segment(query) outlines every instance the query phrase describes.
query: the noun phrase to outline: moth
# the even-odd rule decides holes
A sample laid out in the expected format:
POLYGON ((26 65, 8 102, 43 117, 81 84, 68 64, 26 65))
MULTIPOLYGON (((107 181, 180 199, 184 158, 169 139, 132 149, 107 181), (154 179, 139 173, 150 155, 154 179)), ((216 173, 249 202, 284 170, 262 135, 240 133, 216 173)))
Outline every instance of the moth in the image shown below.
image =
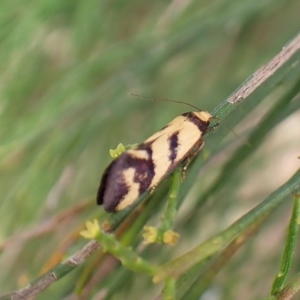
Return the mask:
POLYGON ((184 172, 190 161, 194 158, 204 145, 204 142, 202 138, 207 131, 212 116, 208 112, 202 111, 196 112, 187 112, 177 117, 159 131, 155 133, 143 142, 134 148, 126 151, 110 163, 104 172, 100 184, 97 195, 97 205, 103 205, 106 212, 114 212, 122 210, 132 204, 141 195, 147 191, 151 191, 177 167, 182 163, 184 172))

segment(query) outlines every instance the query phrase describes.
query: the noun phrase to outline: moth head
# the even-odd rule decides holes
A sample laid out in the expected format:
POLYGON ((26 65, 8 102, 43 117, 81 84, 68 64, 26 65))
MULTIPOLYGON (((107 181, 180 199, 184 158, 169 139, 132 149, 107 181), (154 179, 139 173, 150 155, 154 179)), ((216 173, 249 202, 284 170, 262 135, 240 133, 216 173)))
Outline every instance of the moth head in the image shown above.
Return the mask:
POLYGON ((200 120, 204 122, 208 122, 213 118, 211 114, 205 111, 197 111, 199 112, 194 112, 194 113, 200 120))

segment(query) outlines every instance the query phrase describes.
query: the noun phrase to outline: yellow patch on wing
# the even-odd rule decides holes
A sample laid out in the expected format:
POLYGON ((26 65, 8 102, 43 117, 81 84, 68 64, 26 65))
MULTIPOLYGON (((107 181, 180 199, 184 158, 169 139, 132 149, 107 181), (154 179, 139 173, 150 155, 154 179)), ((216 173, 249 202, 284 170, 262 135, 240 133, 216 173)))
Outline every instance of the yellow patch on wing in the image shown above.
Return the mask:
POLYGON ((129 168, 123 171, 123 175, 126 184, 129 189, 129 190, 124 199, 117 205, 116 210, 119 211, 125 208, 133 203, 139 196, 139 188, 140 184, 135 182, 134 183, 135 169, 133 168, 129 168))
POLYGON ((152 160, 154 164, 155 168, 155 170, 154 168, 155 174, 151 182, 150 187, 156 186, 167 173, 168 170, 171 164, 171 162, 168 156, 169 154, 169 144, 167 138, 168 138, 168 134, 164 135, 159 137, 153 142, 151 146, 152 152, 152 160))
POLYGON ((200 111, 198 112, 194 112, 194 116, 195 115, 201 120, 205 122, 207 122, 211 120, 212 116, 212 115, 205 111, 200 111))
POLYGON ((128 150, 127 153, 133 158, 139 159, 143 159, 148 160, 149 158, 149 153, 148 155, 147 151, 143 150, 139 150, 131 149, 132 150, 128 150))
POLYGON ((178 142, 177 155, 175 160, 175 164, 176 163, 182 160, 182 158, 186 156, 197 142, 201 139, 202 135, 202 133, 194 123, 190 122, 185 122, 184 125, 178 134, 178 142))
POLYGON ((170 153, 170 147, 168 139, 177 132, 178 138, 178 145, 176 158, 173 164, 182 161, 186 156, 192 148, 199 140, 201 138, 202 134, 198 127, 186 117, 180 115, 167 125, 168 126, 156 133, 146 140, 145 143, 152 142, 151 146, 152 150, 152 159, 155 166, 155 175, 151 181, 150 188, 156 186, 164 177, 167 173, 172 162, 169 157, 170 153))
POLYGON ((144 143, 148 143, 154 141, 160 137, 163 136, 170 136, 175 132, 173 131, 178 130, 187 119, 186 117, 182 116, 178 116, 164 127, 163 129, 157 132, 148 138, 144 143))

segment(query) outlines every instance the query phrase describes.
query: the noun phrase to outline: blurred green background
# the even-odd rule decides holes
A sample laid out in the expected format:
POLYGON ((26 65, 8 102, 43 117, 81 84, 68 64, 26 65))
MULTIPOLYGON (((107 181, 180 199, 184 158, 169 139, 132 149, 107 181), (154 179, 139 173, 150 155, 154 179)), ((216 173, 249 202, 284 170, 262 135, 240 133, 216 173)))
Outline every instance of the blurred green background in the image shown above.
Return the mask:
MULTIPOLYGON (((135 93, 145 96, 185 101, 210 112, 228 96, 261 65, 267 63, 300 29, 300 2, 283 0, 171 1, 141 1, 46 0, 42 1, 0 1, 0 156, 1 160, 0 203, 0 239, 3 243, 0 259, 0 294, 23 286, 38 276, 60 244, 86 220, 102 209, 94 206, 94 199, 103 170, 110 161, 108 151, 120 142, 127 144, 141 142, 176 116, 191 109, 177 104, 154 102, 132 97, 127 93, 135 93), (21 233, 31 230, 36 233, 44 222, 77 205, 88 203, 70 216, 69 220, 37 236, 21 237, 21 233)), ((215 231, 228 225, 288 179, 297 167, 295 158, 299 153, 299 112, 276 127, 249 161, 243 165, 238 178, 221 191, 213 204, 207 203, 202 212, 201 239, 215 231)), ((250 299, 267 295, 278 265, 282 241, 290 212, 288 203, 250 246, 241 251, 216 279, 214 286, 208 291, 213 297, 200 299, 250 299), (273 237, 266 245, 266 237, 273 237)), ((36 299, 60 299, 74 293, 73 289, 80 272, 76 270, 41 294, 36 299)), ((153 299, 159 290, 153 292, 151 283, 144 283, 140 277, 135 283, 134 278, 132 284, 119 299, 153 299)), ((226 147, 205 170, 207 174, 203 184, 215 177, 222 163, 234 147, 243 142, 231 135, 226 147)), ((235 129, 242 136, 272 104, 272 95, 235 129)), ((190 248, 196 243, 190 236, 176 251, 190 248)), ((85 241, 74 243, 64 255, 71 255, 83 245, 85 241)), ((162 262, 158 255, 161 246, 154 248, 156 260, 162 262)), ((100 290, 100 285, 93 292, 100 290)))

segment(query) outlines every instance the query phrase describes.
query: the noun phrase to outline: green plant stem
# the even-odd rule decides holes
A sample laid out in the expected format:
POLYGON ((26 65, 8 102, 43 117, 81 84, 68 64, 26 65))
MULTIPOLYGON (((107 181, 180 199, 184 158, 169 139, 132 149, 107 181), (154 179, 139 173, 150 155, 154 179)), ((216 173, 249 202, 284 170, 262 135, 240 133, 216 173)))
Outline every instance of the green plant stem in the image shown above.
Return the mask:
MULTIPOLYGON (((194 275, 192 273, 191 279, 186 278, 185 286, 179 288, 176 294, 182 297, 178 299, 198 300, 205 291, 211 284, 213 280, 218 273, 231 258, 241 246, 249 240, 257 231, 265 220, 267 216, 259 219, 253 224, 244 230, 241 234, 237 236, 223 249, 211 258, 207 260, 204 266, 200 264, 194 266, 199 270, 196 275, 196 270, 193 271, 194 275), (189 286, 187 289, 187 284, 189 286), (184 287, 186 291, 183 290, 184 287)), ((191 270, 195 269, 193 267, 191 270)), ((189 269, 188 273, 191 271, 189 269)))
POLYGON ((164 289, 163 291, 162 300, 174 300, 176 299, 175 296, 176 287, 175 282, 176 282, 174 278, 168 278, 167 280, 166 278, 164 289))
POLYGON ((263 218, 269 214, 283 202, 286 196, 300 189, 300 171, 299 169, 289 181, 274 192, 264 201, 221 233, 214 236, 202 244, 196 247, 192 250, 178 258, 161 266, 165 274, 157 274, 153 279, 154 282, 158 282, 171 275, 178 277, 194 265, 209 257, 210 257, 219 251, 229 243, 237 236, 247 228, 251 226, 261 218, 263 218))
POLYGON ((124 246, 116 239, 114 235, 105 233, 106 232, 100 232, 96 239, 100 243, 102 247, 104 252, 108 252, 114 255, 118 259, 120 260, 123 265, 130 269, 134 271, 145 273, 151 275, 157 274, 159 268, 151 264, 137 255, 130 247, 124 246))
POLYGON ((241 165, 261 144, 265 137, 274 127, 278 123, 278 119, 279 119, 284 110, 293 99, 299 92, 300 88, 300 80, 298 79, 293 85, 270 110, 264 117, 255 130, 254 129, 248 139, 248 143, 243 145, 236 150, 228 161, 223 168, 221 172, 218 177, 212 185, 201 198, 201 201, 198 202, 198 205, 202 204, 213 192, 214 194, 221 189, 224 185, 228 183, 228 179, 236 174, 236 171, 241 165), (250 143, 251 147, 248 147, 250 143))
POLYGON ((172 229, 174 223, 175 215, 176 217, 178 195, 180 187, 182 172, 181 168, 177 168, 173 174, 172 175, 172 181, 168 198, 167 206, 163 215, 161 225, 158 230, 159 231, 159 235, 163 235, 164 232, 168 230, 172 229))
POLYGON ((291 266, 291 262, 294 254, 296 243, 298 238, 300 218, 300 196, 295 194, 294 201, 293 212, 291 218, 288 229, 288 233, 285 247, 282 258, 280 269, 274 281, 272 286, 271 295, 276 295, 283 287, 287 277, 289 271, 291 266))
POLYGON ((288 284, 280 291, 275 295, 272 295, 264 299, 267 300, 288 300, 292 299, 295 295, 300 289, 300 273, 297 273, 293 278, 289 284, 288 284))
POLYGON ((300 273, 298 273, 293 279, 291 283, 289 284, 276 295, 276 299, 279 300, 287 300, 292 299, 293 296, 299 291, 300 287, 300 273))

